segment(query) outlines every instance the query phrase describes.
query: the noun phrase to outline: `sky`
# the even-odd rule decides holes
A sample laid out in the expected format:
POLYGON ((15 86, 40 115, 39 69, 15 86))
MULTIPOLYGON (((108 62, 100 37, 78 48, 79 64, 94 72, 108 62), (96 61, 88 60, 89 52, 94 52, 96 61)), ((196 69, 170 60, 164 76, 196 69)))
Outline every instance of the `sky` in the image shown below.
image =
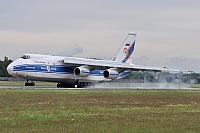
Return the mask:
POLYGON ((112 59, 112 58, 124 40, 129 32, 135 32, 137 33, 135 50, 133 56, 133 63, 139 65, 162 66, 177 69, 192 70, 196 72, 200 72, 200 39, 199 35, 200 31, 200 1, 198 0, 140 0, 96 0, 39 0, 0 0, 0 59, 3 60, 5 56, 13 60, 16 59, 25 53, 32 53, 58 55, 80 57, 95 57, 105 59, 112 59))

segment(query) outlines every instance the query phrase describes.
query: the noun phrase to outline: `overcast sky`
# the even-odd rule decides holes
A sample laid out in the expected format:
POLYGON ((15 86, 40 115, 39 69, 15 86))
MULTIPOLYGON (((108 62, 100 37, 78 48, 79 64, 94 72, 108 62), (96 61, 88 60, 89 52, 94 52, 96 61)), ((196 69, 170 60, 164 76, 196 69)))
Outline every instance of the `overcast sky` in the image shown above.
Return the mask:
POLYGON ((190 69, 200 73, 200 16, 200 0, 112 0, 58 0, 0 0, 0 59, 3 59, 5 55, 12 59, 16 59, 24 53, 36 53, 83 57, 96 57, 106 59, 111 59, 118 49, 129 32, 137 32, 137 41, 133 58, 135 64, 155 66, 165 66, 178 69, 190 69))

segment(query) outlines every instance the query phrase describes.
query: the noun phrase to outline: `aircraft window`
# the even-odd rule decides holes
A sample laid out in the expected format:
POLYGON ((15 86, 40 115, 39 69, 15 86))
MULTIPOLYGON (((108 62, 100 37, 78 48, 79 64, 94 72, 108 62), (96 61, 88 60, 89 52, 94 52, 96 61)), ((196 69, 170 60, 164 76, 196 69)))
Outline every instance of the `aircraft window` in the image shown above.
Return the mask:
POLYGON ((19 58, 28 59, 30 59, 30 56, 28 55, 23 55, 19 58))

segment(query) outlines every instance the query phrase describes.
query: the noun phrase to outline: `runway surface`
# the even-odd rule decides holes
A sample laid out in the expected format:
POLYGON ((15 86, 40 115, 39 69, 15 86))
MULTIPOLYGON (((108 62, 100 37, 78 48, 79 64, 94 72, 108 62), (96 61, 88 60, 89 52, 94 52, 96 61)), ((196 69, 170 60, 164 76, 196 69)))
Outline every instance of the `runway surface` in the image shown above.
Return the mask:
POLYGON ((71 89, 75 90, 88 89, 145 89, 150 90, 148 89, 156 90, 154 89, 163 90, 169 89, 167 90, 200 90, 200 88, 192 88, 188 85, 184 84, 128 84, 114 83, 110 84, 108 83, 104 83, 102 84, 98 84, 94 86, 85 88, 57 88, 55 84, 55 86, 37 86, 37 85, 33 87, 31 86, 20 86, 10 85, 6 85, 0 86, 0 89, 61 89, 71 89))

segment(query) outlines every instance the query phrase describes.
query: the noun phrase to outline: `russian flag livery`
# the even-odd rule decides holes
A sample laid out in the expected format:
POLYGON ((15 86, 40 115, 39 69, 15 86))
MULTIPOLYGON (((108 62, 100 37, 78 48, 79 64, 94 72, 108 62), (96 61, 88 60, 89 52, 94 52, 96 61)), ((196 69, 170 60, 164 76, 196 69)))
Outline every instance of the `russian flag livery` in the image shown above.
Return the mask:
POLYGON ((133 53, 136 42, 136 33, 129 33, 125 40, 122 44, 115 56, 113 57, 113 61, 118 61, 124 63, 132 63, 132 58, 131 58, 133 53))
POLYGON ((121 61, 124 63, 129 59, 132 57, 133 56, 131 56, 134 50, 135 42, 135 41, 130 45, 132 46, 126 47, 124 48, 123 52, 125 56, 123 60, 121 61))
POLYGON ((131 43, 126 43, 125 46, 130 46, 131 43))

